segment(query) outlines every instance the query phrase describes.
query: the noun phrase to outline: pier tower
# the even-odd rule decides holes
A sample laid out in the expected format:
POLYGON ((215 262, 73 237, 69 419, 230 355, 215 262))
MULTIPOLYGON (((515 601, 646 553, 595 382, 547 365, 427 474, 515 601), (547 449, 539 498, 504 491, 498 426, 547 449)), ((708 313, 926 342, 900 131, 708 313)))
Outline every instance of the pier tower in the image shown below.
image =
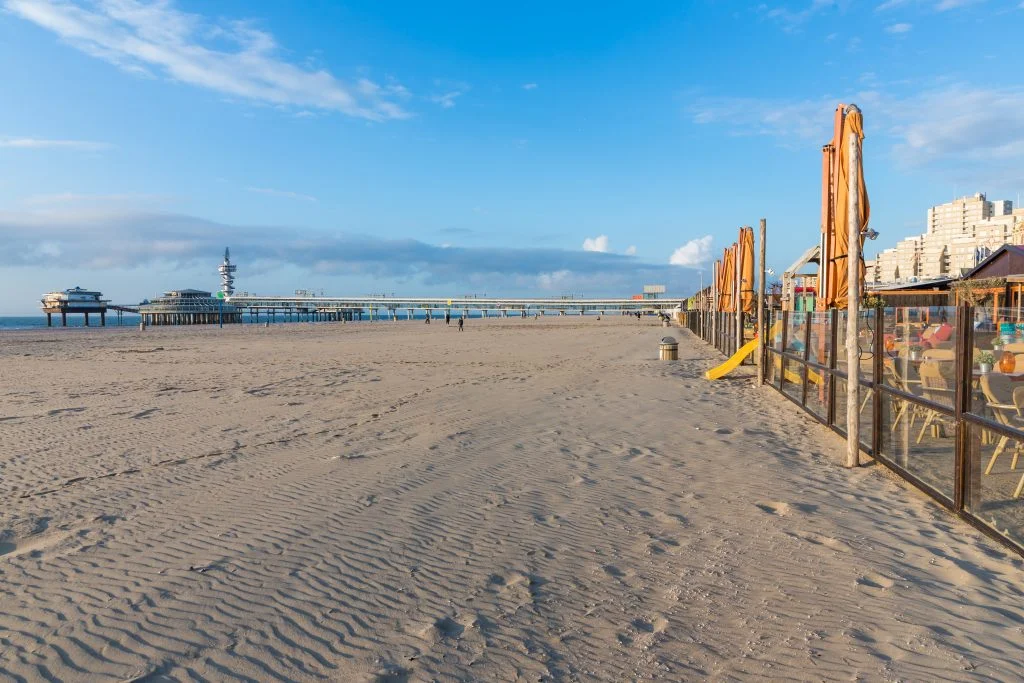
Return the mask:
POLYGON ((218 268, 221 278, 221 292, 226 296, 230 296, 234 294, 234 287, 235 273, 237 269, 237 265, 231 263, 229 249, 225 247, 224 259, 218 268))

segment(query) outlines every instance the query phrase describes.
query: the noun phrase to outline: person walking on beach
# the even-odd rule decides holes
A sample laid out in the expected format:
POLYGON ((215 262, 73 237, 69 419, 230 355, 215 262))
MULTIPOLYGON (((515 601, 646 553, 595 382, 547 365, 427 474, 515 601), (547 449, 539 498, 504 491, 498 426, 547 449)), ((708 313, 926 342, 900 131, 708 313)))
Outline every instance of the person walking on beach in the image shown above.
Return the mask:
POLYGON ((450 325, 450 323, 451 315, 450 310, 446 310, 445 315, 445 321, 446 325, 450 325))
POLYGON ((461 317, 458 320, 458 331, 461 332, 463 331, 464 323, 464 319, 465 318, 461 317))

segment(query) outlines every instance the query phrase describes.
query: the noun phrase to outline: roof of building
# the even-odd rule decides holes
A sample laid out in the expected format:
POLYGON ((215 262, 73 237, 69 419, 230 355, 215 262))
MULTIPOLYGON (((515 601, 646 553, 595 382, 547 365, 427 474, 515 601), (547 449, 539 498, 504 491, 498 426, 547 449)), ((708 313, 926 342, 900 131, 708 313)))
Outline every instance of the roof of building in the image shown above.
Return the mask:
POLYGON ((873 293, 889 291, 939 290, 942 291, 949 290, 951 283, 956 279, 951 277, 944 277, 909 283, 900 283, 868 285, 867 289, 873 293))
POLYGON ((984 260, 964 275, 962 279, 981 279, 997 277, 1019 276, 1024 275, 1024 246, 1005 244, 993 252, 984 260))

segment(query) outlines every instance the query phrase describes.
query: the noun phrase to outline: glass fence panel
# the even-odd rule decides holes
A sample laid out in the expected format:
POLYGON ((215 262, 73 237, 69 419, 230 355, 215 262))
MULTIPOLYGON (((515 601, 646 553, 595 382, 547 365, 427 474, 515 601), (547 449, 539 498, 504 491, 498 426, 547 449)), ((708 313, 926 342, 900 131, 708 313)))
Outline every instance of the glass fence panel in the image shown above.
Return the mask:
POLYGON ((803 364, 799 362, 783 358, 782 369, 782 391, 799 403, 802 399, 803 364))
POLYGON ((1017 322, 1017 309, 997 309, 995 319, 999 323, 992 323, 993 309, 975 309, 973 349, 970 350, 972 363, 972 389, 970 405, 971 412, 988 417, 1008 426, 1024 428, 1024 424, 1017 421, 1019 415, 1024 414, 1024 339, 1021 335, 1024 330, 1024 322, 1017 322))
POLYGON ((766 355, 765 379, 766 383, 774 387, 778 387, 778 377, 780 365, 779 356, 769 350, 766 355))
POLYGON ((789 312, 786 346, 785 350, 793 354, 802 355, 805 347, 805 339, 806 327, 809 316, 808 312, 796 311, 789 312))
POLYGON ((771 342, 772 349, 781 350, 782 346, 782 334, 784 317, 782 311, 773 311, 770 322, 768 335, 771 342))
POLYGON ((825 312, 815 312, 810 314, 811 340, 809 359, 823 365, 828 365, 831 353, 832 313, 825 310, 825 312))
POLYGON ((808 374, 806 400, 805 406, 823 422, 827 422, 827 403, 829 375, 826 373, 821 373, 813 368, 808 368, 808 374))
MULTIPOLYGON (((876 310, 862 311, 858 319, 857 347, 860 373, 861 378, 873 382, 874 378, 874 342, 876 310)), ((836 332, 837 342, 835 350, 836 358, 835 368, 839 371, 848 374, 849 370, 847 344, 847 326, 848 316, 846 311, 838 311, 836 332)))
POLYGON ((956 308, 949 306, 907 307, 886 309, 883 316, 884 331, 883 384, 952 408, 954 404, 956 380, 956 308))
POLYGON ((980 426, 970 424, 970 449, 968 455, 968 489, 966 499, 967 510, 975 517, 1018 545, 1024 546, 1024 469, 1024 439, 1024 432, 1019 433, 1019 440, 998 435, 980 426))
POLYGON ((954 494, 956 447, 954 416, 943 411, 922 405, 882 392, 881 456, 903 468, 934 488, 952 501, 954 494))
MULTIPOLYGON (((873 401, 872 390, 861 385, 858 392, 858 402, 860 409, 859 418, 859 435, 861 444, 865 451, 870 451, 873 438, 873 401)), ((847 424, 847 380, 835 376, 835 409, 833 425, 845 433, 847 424)))

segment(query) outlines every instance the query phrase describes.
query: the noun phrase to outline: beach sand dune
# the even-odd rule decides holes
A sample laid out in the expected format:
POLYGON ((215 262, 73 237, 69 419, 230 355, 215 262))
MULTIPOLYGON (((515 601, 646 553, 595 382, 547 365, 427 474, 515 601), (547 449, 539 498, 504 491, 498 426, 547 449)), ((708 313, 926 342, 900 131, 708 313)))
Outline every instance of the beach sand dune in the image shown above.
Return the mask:
POLYGON ((423 323, 42 332, 3 335, 0 344, 0 680, 473 681, 771 679, 1017 680, 1024 625, 1019 560, 877 468, 840 469, 843 442, 770 390, 751 387, 749 376, 708 383, 700 375, 717 360, 711 351, 681 330, 680 363, 657 362, 657 342, 665 331, 648 321, 608 318, 469 321, 466 332, 423 323))

